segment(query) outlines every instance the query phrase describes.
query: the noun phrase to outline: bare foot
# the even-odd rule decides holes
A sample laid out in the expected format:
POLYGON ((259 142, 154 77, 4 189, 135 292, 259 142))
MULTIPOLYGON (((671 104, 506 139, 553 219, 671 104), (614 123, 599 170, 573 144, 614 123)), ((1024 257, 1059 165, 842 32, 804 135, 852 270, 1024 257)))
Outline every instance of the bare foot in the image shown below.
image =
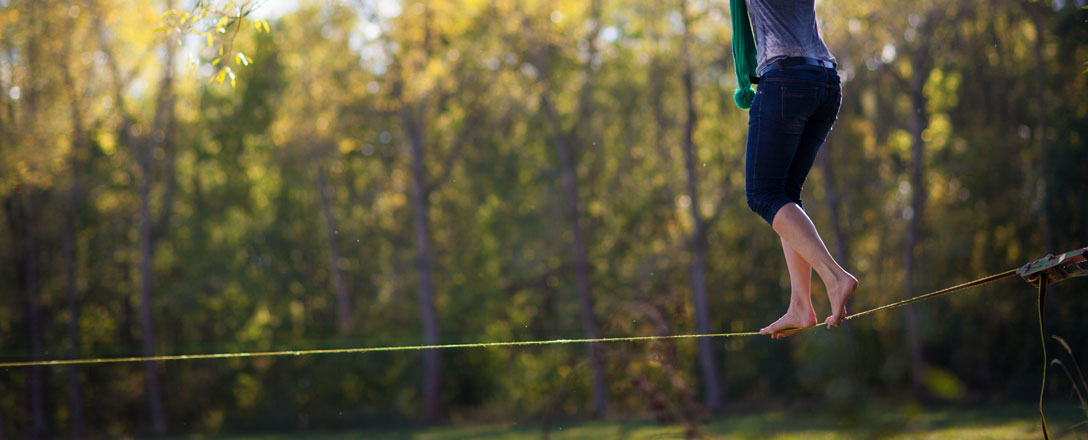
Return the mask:
POLYGON ((772 339, 781 339, 790 336, 796 332, 788 330, 797 330, 809 327, 817 323, 817 315, 810 304, 807 309, 791 306, 788 310, 785 315, 766 327, 760 330, 760 334, 771 335, 772 339))
POLYGON ((834 327, 838 327, 847 316, 846 303, 856 290, 859 284, 856 278, 848 273, 843 272, 845 276, 840 279, 832 286, 828 285, 828 296, 831 306, 832 314, 824 321, 828 328, 834 327))

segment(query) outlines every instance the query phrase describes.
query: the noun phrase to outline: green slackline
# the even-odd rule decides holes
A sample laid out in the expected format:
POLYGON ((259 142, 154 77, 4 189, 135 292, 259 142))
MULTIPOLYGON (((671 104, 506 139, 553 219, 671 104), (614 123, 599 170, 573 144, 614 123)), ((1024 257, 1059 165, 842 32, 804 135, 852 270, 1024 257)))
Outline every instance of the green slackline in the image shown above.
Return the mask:
MULTIPOLYGON (((0 363, 0 368, 40 366, 144 362, 234 358, 313 355, 318 354, 336 354, 411 351, 437 349, 474 348, 594 343, 706 338, 760 336, 758 331, 748 332, 666 335, 598 338, 590 339, 568 339, 447 344, 326 349, 292 350, 274 351, 201 354, 77 359, 47 360, 0 363)), ((847 316, 845 320, 853 319, 881 311, 900 307, 908 304, 974 287, 1016 275, 1016 269, 1008 271, 896 302, 847 316)), ((814 328, 822 324, 815 324, 808 327, 782 332, 792 334, 814 328)))
MULTIPOLYGON (((323 349, 179 355, 109 358, 96 358, 0 363, 0 368, 89 364, 148 362, 183 360, 312 355, 319 354, 336 354, 411 351, 439 349, 500 347, 589 343, 644 341, 706 338, 760 336, 760 332, 734 332, 728 333, 666 335, 580 339, 569 339, 468 343, 452 344, 323 349)), ((916 302, 960 291, 1017 275, 1017 270, 1013 269, 972 281, 881 306, 847 316, 844 320, 850 320, 885 310, 901 307, 916 302)), ((1045 297, 1048 281, 1046 276, 1036 275, 1027 281, 1038 285, 1038 317, 1044 364, 1038 406, 1044 440, 1049 439, 1043 407, 1048 359, 1045 346, 1045 330, 1044 311, 1045 297)), ((788 330, 782 333, 796 334, 824 324, 818 323, 804 328, 788 330)))

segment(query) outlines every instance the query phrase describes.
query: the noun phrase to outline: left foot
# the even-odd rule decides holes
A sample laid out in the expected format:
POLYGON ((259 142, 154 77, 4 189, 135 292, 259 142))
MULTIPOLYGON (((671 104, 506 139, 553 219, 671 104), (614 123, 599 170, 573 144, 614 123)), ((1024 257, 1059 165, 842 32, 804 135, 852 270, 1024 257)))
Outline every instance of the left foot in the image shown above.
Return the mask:
POLYGON ((791 305, 786 314, 768 326, 760 330, 760 334, 771 335, 772 339, 781 339, 791 335, 796 332, 791 330, 797 330, 809 327, 817 323, 817 315, 810 304, 806 309, 802 307, 795 307, 791 305))

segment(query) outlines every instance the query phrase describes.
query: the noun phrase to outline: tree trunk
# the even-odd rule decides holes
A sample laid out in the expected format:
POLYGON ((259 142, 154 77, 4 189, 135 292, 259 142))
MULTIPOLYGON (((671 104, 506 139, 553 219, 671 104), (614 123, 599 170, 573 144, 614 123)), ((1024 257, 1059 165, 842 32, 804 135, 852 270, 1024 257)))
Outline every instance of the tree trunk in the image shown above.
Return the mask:
MULTIPOLYGON (((708 301, 706 287, 706 258, 708 234, 706 221, 701 213, 697 184, 696 154, 693 135, 697 122, 697 115, 694 104, 693 75, 689 51, 690 23, 687 12, 687 2, 682 0, 680 3, 684 26, 682 53, 684 68, 682 79, 685 94, 686 116, 684 143, 684 154, 687 177, 687 190, 690 200, 690 214, 692 218, 694 230, 690 240, 693 257, 691 272, 692 297, 698 333, 703 334, 711 333, 708 301)), ((709 338, 698 338, 699 359, 704 391, 704 403, 712 412, 721 408, 721 387, 712 343, 709 338)))
POLYGON ((347 335, 351 328, 351 314, 348 289, 340 266, 341 256, 336 237, 338 233, 334 216, 331 208, 330 191, 324 166, 319 164, 317 168, 317 183, 321 201, 327 236, 330 264, 330 271, 335 290, 338 309, 338 320, 340 335, 347 335))
POLYGON ((1054 227, 1047 167, 1049 156, 1046 134, 1046 121, 1047 117, 1045 69, 1045 43, 1044 36, 1046 32, 1043 21, 1043 15, 1045 11, 1041 5, 1033 4, 1027 6, 1032 9, 1032 19, 1036 34, 1034 56, 1034 75, 1036 107, 1036 122, 1034 130, 1038 157, 1038 180, 1040 188, 1039 195, 1042 199, 1040 203, 1041 207, 1043 223, 1043 237, 1046 252, 1056 252, 1057 242, 1054 232, 1054 227))
MULTIPOLYGON (((27 291, 27 308, 31 348, 31 360, 38 361, 42 359, 42 335, 40 293, 36 272, 37 268, 36 245, 35 240, 32 236, 28 236, 28 250, 26 268, 28 280, 27 291)), ((43 366, 32 366, 30 370, 28 381, 30 397, 32 421, 32 435, 36 438, 45 438, 48 434, 45 411, 45 370, 43 366)))
MULTIPOLYGON (((64 265, 66 278, 65 283, 66 298, 69 317, 67 328, 69 343, 69 350, 68 357, 73 359, 79 356, 79 319, 76 286, 75 229, 75 212, 78 201, 78 177, 76 151, 73 151, 71 161, 71 185, 68 191, 65 213, 64 232, 62 241, 64 265)), ((82 438, 84 425, 77 365, 68 365, 67 372, 69 387, 69 404, 71 429, 73 438, 82 438)), ((73 142, 73 149, 81 147, 82 142, 73 142)))
MULTIPOLYGON (((851 245, 847 234, 843 227, 842 220, 844 216, 842 212, 842 196, 837 189, 831 144, 825 143, 817 157, 824 175, 825 200, 831 217, 832 229, 835 245, 833 255, 836 261, 845 266, 849 263, 851 245)), ((857 335, 854 323, 848 320, 843 320, 842 327, 848 338, 855 338, 857 335)))
MULTIPOLYGON (((81 102, 71 74, 65 66, 62 70, 69 96, 73 135, 72 150, 69 154, 70 180, 65 208, 64 234, 62 239, 64 265, 66 278, 65 289, 69 320, 67 327, 69 346, 68 357, 74 359, 79 355, 79 311, 77 298, 75 240, 76 224, 76 213, 79 202, 79 175, 83 148, 87 145, 87 137, 82 125, 81 102)), ((77 365, 68 365, 67 370, 69 390, 70 430, 73 438, 82 438, 85 429, 78 369, 77 365)))
MULTIPOLYGON (((23 188, 17 191, 10 200, 12 214, 18 218, 19 227, 13 227, 12 232, 22 231, 22 263, 17 269, 18 281, 26 298, 28 333, 31 349, 32 360, 40 360, 42 355, 42 329, 40 310, 40 287, 38 277, 38 252, 34 226, 39 219, 34 218, 38 211, 32 207, 35 194, 24 194, 25 190, 33 192, 33 188, 23 188)), ((31 433, 34 438, 44 438, 47 434, 45 410, 44 367, 35 366, 30 368, 27 378, 31 418, 31 433)), ((48 22, 43 26, 39 16, 39 3, 33 1, 28 8, 28 20, 31 31, 26 46, 26 64, 30 79, 38 75, 40 58, 39 54, 40 46, 39 37, 44 35, 48 22)), ((31 81, 26 87, 24 101, 26 139, 33 143, 37 142, 35 130, 37 117, 38 86, 36 81, 31 81)), ((16 236, 14 242, 19 243, 21 237, 16 236)))
POLYGON ((835 259, 841 264, 845 265, 849 260, 850 253, 848 240, 843 230, 842 221, 842 214, 840 210, 841 198, 835 182, 834 163, 831 150, 830 145, 825 143, 818 157, 824 176, 824 180, 825 198, 831 218, 832 230, 835 242, 835 259))
MULTIPOLYGON (((560 161, 562 180, 567 200, 567 218, 573 234, 573 242, 575 265, 576 288, 579 294, 585 338, 598 339, 598 333, 590 282, 590 271, 584 234, 581 226, 575 162, 569 140, 564 134, 559 123, 557 112, 545 92, 541 97, 541 104, 544 109, 549 123, 554 133, 554 140, 560 161)), ((594 414, 599 416, 605 413, 607 398, 607 385, 605 379, 601 349, 597 343, 589 343, 588 350, 593 365, 594 385, 594 414)))
MULTIPOLYGON (((151 265, 153 257, 152 236, 152 222, 150 210, 150 166, 151 156, 150 151, 143 151, 143 157, 139 158, 140 162, 140 179, 139 183, 140 199, 140 216, 139 237, 141 258, 140 263, 140 295, 141 299, 140 312, 144 356, 155 356, 154 330, 151 300, 151 265)), ((157 435, 163 435, 166 431, 165 419, 162 406, 160 386, 157 367, 155 362, 147 361, 145 365, 149 408, 153 432, 157 435)))
MULTIPOLYGON (((425 97, 406 97, 402 84, 407 78, 407 69, 398 65, 399 78, 394 87, 394 95, 401 101, 400 114, 403 132, 409 139, 413 185, 410 196, 414 211, 414 227, 416 238, 416 259, 415 264, 419 278, 417 289, 424 345, 439 345, 440 324, 434 298, 430 222, 429 218, 431 183, 428 179, 424 154, 426 134, 425 114, 426 110, 425 97)), ((439 422, 442 411, 440 395, 441 385, 440 381, 441 359, 438 349, 423 350, 423 413, 426 423, 439 422)), ((415 68, 421 72, 433 53, 432 10, 424 3, 424 18, 422 47, 424 58, 415 60, 415 68)), ((405 62, 410 62, 407 54, 405 62)))
MULTIPOLYGON (((575 148, 580 131, 578 126, 593 115, 593 65, 597 52, 596 40, 602 27, 600 18, 602 5, 600 0, 593 0, 588 4, 591 28, 585 39, 587 54, 583 70, 585 77, 579 92, 578 108, 574 125, 569 133, 564 130, 559 120, 558 112, 550 98, 549 65, 548 55, 538 47, 537 52, 530 55, 539 72, 543 89, 540 95, 540 103, 548 124, 553 133, 553 140, 560 160, 561 176, 567 201, 566 212, 573 237, 573 251, 576 289, 579 295, 585 337, 589 339, 599 338, 591 286, 586 239, 581 225, 577 179, 577 160, 575 156, 575 148)), ((603 354, 599 343, 588 343, 587 348, 593 369, 594 415, 601 416, 607 411, 607 385, 604 368, 603 354)))
MULTIPOLYGON (((915 260, 917 243, 921 240, 920 228, 925 206, 926 188, 924 178, 924 166, 925 144, 922 134, 928 124, 924 87, 929 75, 929 45, 928 36, 920 36, 922 41, 913 57, 913 67, 910 82, 910 97, 913 109, 910 126, 912 138, 910 176, 911 193, 910 216, 906 233, 904 248, 904 299, 914 295, 915 260)), ((923 378, 925 364, 913 306, 908 304, 904 309, 905 328, 910 362, 910 374, 912 390, 917 399, 924 397, 923 378)), ((919 34, 925 34, 925 29, 919 34)))
MULTIPOLYGON (((23 189, 16 192, 9 201, 9 214, 12 221, 12 231, 15 235, 13 242, 22 244, 18 247, 21 257, 17 269, 17 282, 25 297, 28 339, 30 344, 32 362, 42 360, 43 344, 40 289, 38 274, 39 268, 36 230, 34 226, 38 220, 34 218, 36 210, 31 208, 32 200, 36 198, 32 195, 23 193, 27 189, 23 189)), ((45 368, 41 366, 31 366, 27 378, 27 388, 31 419, 31 434, 33 438, 46 438, 48 434, 45 410, 45 368)))
MULTIPOLYGON (((424 146, 425 128, 421 119, 423 110, 421 103, 417 107, 407 103, 402 106, 401 116, 405 131, 409 138, 412 161, 412 173, 414 190, 411 195, 415 213, 414 224, 417 250, 416 267, 419 275, 418 298, 425 345, 437 345, 439 341, 439 327, 432 282, 432 265, 429 211, 430 205, 427 177, 424 160, 424 146)), ((439 420, 441 414, 440 397, 440 354, 437 349, 423 350, 424 374, 423 378, 424 410, 425 420, 432 423, 439 420)))
MULTIPOLYGON (((152 216, 150 207, 153 151, 158 145, 165 150, 170 150, 174 116, 173 75, 173 63, 176 52, 175 45, 166 43, 166 61, 149 138, 142 141, 135 141, 136 158, 139 163, 140 220, 139 237, 141 258, 140 263, 140 315, 143 340, 144 356, 155 356, 155 343, 152 299, 152 266, 156 234, 155 227, 156 223, 152 216)), ((164 435, 167 430, 157 366, 155 362, 145 362, 150 419, 153 433, 157 435, 164 435)), ((169 186, 163 200, 162 215, 169 215, 170 194, 169 186)), ((165 226, 165 219, 158 224, 165 226)))

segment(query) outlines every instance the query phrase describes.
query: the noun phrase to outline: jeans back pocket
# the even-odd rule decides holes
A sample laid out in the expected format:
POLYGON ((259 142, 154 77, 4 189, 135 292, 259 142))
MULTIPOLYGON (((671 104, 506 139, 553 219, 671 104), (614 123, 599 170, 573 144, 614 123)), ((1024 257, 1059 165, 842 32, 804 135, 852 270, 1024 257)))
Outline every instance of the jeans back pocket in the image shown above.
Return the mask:
POLYGON ((818 86, 805 85, 784 85, 781 90, 781 115, 784 122, 791 128, 798 124, 802 127, 816 109, 820 102, 819 95, 820 90, 818 86))

